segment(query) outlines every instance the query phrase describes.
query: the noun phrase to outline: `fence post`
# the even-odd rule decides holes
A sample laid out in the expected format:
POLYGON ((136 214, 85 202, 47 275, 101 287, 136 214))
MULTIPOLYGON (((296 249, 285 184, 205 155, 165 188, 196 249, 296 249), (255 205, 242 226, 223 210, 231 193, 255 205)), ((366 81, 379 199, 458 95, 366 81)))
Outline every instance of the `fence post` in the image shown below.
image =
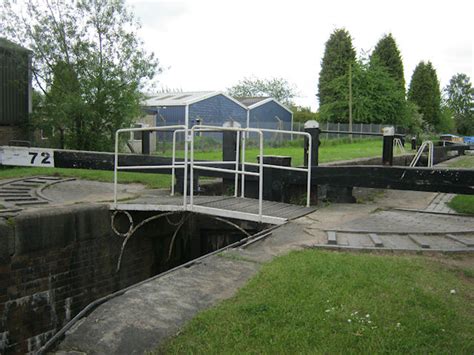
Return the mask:
POLYGON ((141 139, 142 147, 142 154, 150 155, 150 131, 142 131, 142 141, 141 139))
MULTIPOLYGON (((237 152, 236 150, 237 136, 237 131, 223 131, 223 161, 235 161, 237 152)), ((223 185, 224 191, 234 187, 234 178, 223 178, 223 185)), ((240 128, 241 126, 238 122, 234 121, 228 121, 223 124, 223 127, 235 127, 240 128)))
POLYGON ((394 132, 394 128, 393 126, 391 127, 384 127, 383 130, 383 146, 382 165, 386 165, 391 166, 393 165, 393 150, 394 132))

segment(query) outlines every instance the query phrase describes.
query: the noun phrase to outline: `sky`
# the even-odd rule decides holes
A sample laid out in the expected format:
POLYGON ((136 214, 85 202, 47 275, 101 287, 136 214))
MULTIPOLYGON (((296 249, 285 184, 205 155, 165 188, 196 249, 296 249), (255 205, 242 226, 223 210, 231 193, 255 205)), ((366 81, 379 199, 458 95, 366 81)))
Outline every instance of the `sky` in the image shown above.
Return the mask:
POLYGON ((318 105, 316 94, 321 61, 326 41, 336 28, 345 28, 351 34, 357 54, 369 53, 384 34, 392 33, 397 43, 402 56, 407 87, 416 65, 423 60, 432 62, 437 72, 441 88, 445 87, 455 73, 464 73, 474 79, 474 29, 472 18, 474 11, 474 0, 431 1, 419 0, 399 0, 385 1, 360 0, 356 1, 336 0, 315 1, 295 0, 197 0, 169 1, 149 0, 126 0, 142 24, 139 34, 148 50, 156 54, 164 71, 158 77, 158 87, 186 91, 224 91, 244 78, 284 78, 294 86, 298 95, 294 100, 296 104, 317 109, 318 105))

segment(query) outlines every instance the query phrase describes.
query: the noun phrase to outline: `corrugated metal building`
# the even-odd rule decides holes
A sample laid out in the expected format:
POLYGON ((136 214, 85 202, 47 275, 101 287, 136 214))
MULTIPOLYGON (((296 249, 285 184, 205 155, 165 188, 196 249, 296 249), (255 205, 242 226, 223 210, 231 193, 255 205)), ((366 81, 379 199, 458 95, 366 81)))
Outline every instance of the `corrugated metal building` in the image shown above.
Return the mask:
POLYGON ((252 128, 287 130, 292 130, 293 120, 293 113, 284 105, 273 98, 269 97, 240 97, 242 98, 235 98, 244 105, 246 106, 249 111, 249 121, 248 126, 252 128))
POLYGON ((10 141, 16 139, 28 139, 27 125, 32 106, 31 71, 31 51, 3 38, 0 38, 0 145, 6 144, 10 141))
POLYGON ((153 112, 156 116, 156 123, 158 126, 179 124, 182 125, 186 124, 190 127, 199 122, 204 125, 221 125, 227 121, 237 121, 244 127, 246 126, 247 114, 247 108, 243 104, 222 92, 216 92, 206 91, 204 92, 164 93, 151 97, 144 102, 145 110, 149 113, 153 112))
MULTIPOLYGON (((225 122, 232 121, 237 122, 243 127, 261 128, 285 130, 291 130, 293 116, 290 110, 273 98, 265 97, 259 97, 233 98, 222 92, 205 91, 205 92, 164 93, 148 98, 143 104, 145 112, 149 115, 155 115, 157 126, 187 124, 189 128, 196 124, 222 126, 225 122)), ((158 134, 159 140, 170 140, 170 134, 158 134)), ((268 139, 276 136, 268 132, 264 137, 268 139)), ((288 140, 291 136, 281 136, 288 140)))
MULTIPOLYGON (((184 125, 191 127, 196 124, 222 126, 225 122, 230 121, 238 122, 242 127, 246 127, 247 117, 247 108, 238 101, 224 93, 213 91, 197 92, 163 93, 149 98, 143 103, 144 109, 147 115, 155 115, 155 126, 184 125)), ((172 133, 157 133, 158 141, 172 141, 172 133)), ((206 133, 202 135, 219 140, 222 136, 222 133, 206 133)), ((182 140, 184 136, 180 135, 177 140, 182 140)))

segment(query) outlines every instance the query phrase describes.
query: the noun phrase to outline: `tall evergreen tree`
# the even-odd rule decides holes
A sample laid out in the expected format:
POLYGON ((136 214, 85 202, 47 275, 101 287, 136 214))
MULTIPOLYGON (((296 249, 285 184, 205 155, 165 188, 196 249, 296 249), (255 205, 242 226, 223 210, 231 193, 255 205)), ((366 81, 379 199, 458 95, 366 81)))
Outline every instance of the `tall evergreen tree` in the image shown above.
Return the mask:
MULTIPOLYGON (((352 66, 352 91, 353 117, 354 122, 359 123, 383 123, 409 126, 405 96, 404 92, 398 88, 398 83, 388 72, 383 66, 379 64, 369 63, 363 60, 358 60, 352 66)), ((348 103, 348 95, 347 84, 349 80, 348 75, 344 75, 335 79, 330 83, 330 87, 336 92, 341 99, 333 101, 325 104, 320 107, 320 117, 321 121, 340 122, 342 123, 347 122, 347 118, 342 119, 334 114, 338 109, 347 107, 348 103)))
MULTIPOLYGON (((337 102, 341 102, 341 91, 335 90, 331 83, 334 79, 347 75, 350 63, 355 63, 356 59, 356 53, 352 45, 352 39, 348 31, 344 29, 336 29, 331 35, 325 46, 325 51, 322 59, 318 87, 318 95, 320 106, 328 104, 332 107, 332 112, 331 116, 348 119, 348 104, 339 105, 330 105, 337 102)), ((348 82, 346 87, 348 91, 348 82)))
POLYGON ((371 64, 377 61, 379 65, 380 64, 385 67, 388 72, 398 83, 401 89, 405 90, 405 84, 403 64, 400 52, 394 39, 391 33, 382 37, 378 42, 371 56, 370 60, 371 64))
POLYGON ((419 111, 423 116, 424 121, 434 127, 440 122, 441 114, 441 97, 438 78, 437 77, 436 71, 433 67, 431 62, 424 63, 423 61, 418 64, 413 73, 408 92, 408 99, 419 107, 419 111))

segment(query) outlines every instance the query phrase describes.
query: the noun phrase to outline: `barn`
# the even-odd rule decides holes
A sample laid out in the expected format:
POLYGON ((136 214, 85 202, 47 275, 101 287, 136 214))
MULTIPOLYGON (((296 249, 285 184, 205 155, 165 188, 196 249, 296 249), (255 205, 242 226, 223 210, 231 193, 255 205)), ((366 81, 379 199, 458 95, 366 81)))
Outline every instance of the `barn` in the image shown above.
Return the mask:
MULTIPOLYGON (((292 130, 292 112, 276 100, 268 97, 258 97, 234 98, 222 92, 214 91, 163 93, 149 97, 143 103, 143 108, 146 114, 136 126, 157 126, 186 125, 190 127, 196 124, 221 126, 227 122, 238 122, 242 127, 263 128, 285 130, 292 130)), ((158 141, 170 141, 173 136, 169 133, 157 133, 158 141)), ((272 133, 265 133, 265 139, 271 139, 276 135, 272 133)), ((217 138, 220 134, 206 134, 217 138)), ((278 135, 279 139, 290 137, 278 135)))
POLYGON ((277 129, 280 130, 292 130, 293 122, 293 113, 287 107, 271 97, 241 97, 236 99, 244 105, 246 106, 249 111, 249 119, 248 126, 252 128, 277 129))
POLYGON ((204 91, 198 92, 163 93, 147 99, 144 103, 144 108, 147 113, 155 115, 157 126, 174 125, 188 125, 189 128, 198 123, 205 125, 216 125, 221 126, 227 121, 236 121, 245 127, 247 119, 247 107, 233 98, 221 92, 204 91))
POLYGON ((27 129, 29 117, 32 107, 31 69, 31 51, 3 38, 0 38, 0 145, 7 144, 15 140, 26 140, 29 138, 27 129))

